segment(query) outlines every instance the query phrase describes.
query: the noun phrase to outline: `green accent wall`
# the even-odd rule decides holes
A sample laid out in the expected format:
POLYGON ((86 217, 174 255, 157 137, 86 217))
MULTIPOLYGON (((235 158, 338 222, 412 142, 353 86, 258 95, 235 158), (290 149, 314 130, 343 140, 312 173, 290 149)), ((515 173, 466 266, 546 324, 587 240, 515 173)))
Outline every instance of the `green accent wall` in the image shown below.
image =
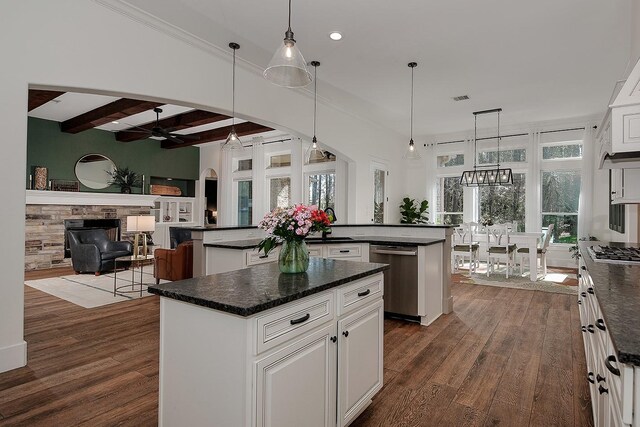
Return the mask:
MULTIPOLYGON (((27 187, 33 166, 43 166, 48 168, 48 179, 77 180, 74 170, 76 162, 86 154, 101 154, 111 159, 118 168, 128 167, 135 172, 145 176, 145 194, 149 194, 148 187, 151 177, 172 178, 178 182, 172 184, 181 187, 185 196, 186 184, 179 180, 197 180, 199 176, 199 149, 195 147, 187 147, 169 150, 160 148, 160 141, 149 139, 130 142, 117 142, 113 132, 92 129, 75 134, 61 132, 58 122, 28 117, 27 169, 24 186, 27 187)), ((102 190, 90 189, 80 184, 80 191, 93 192, 119 192, 120 188, 112 185, 102 190)), ((134 188, 133 193, 140 193, 141 188, 134 188)))

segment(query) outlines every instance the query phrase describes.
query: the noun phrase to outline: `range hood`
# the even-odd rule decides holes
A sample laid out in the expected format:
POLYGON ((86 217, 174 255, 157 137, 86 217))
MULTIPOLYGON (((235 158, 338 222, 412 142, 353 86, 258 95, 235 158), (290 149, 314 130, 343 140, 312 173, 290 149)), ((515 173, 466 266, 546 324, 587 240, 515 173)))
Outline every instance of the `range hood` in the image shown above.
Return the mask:
POLYGON ((640 168, 640 151, 636 151, 632 152, 626 152, 611 154, 607 152, 603 153, 600 159, 599 169, 617 169, 640 168))

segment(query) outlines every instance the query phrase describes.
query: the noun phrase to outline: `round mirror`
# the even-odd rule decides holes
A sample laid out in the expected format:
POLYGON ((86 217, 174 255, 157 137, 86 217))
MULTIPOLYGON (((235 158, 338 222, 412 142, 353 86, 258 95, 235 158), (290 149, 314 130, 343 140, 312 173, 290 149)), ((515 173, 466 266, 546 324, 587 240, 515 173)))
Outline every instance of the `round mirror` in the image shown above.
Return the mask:
POLYGON ((92 189, 103 189, 108 187, 112 178, 109 174, 109 172, 113 172, 116 168, 112 160, 105 156, 98 154, 87 154, 78 160, 75 166, 75 174, 78 180, 85 186, 92 189))

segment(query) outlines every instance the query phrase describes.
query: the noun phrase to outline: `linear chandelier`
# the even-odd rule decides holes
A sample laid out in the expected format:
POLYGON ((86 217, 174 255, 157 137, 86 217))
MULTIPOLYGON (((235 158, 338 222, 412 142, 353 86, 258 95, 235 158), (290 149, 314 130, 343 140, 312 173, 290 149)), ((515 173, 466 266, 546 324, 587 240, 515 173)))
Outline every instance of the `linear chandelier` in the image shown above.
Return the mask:
POLYGON ((474 112, 474 163, 473 170, 468 170, 463 172, 460 178, 460 184, 469 187, 492 186, 513 185, 513 174, 511 168, 500 168, 500 118, 501 108, 494 109, 474 112), (477 166, 477 115, 491 114, 497 112, 497 160, 496 164, 477 166))

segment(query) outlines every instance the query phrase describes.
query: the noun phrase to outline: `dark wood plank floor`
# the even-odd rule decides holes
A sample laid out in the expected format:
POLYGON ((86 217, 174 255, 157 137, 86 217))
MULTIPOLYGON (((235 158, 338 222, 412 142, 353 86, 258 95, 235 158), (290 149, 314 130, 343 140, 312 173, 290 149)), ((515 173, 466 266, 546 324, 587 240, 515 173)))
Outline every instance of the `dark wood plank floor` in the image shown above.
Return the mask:
MULTIPOLYGON (((585 374, 585 363, 577 307, 574 297, 530 291, 459 284, 453 284, 455 313, 440 318, 428 328, 395 320, 385 320, 385 386, 367 410, 355 421, 354 426, 589 426, 593 424, 585 374)), ((29 366, 0 374, 0 425, 59 426, 110 426, 114 425, 149 426, 157 424, 159 306, 157 296, 93 309, 85 309, 25 286, 25 331, 29 355, 29 366)), ((28 278, 47 277, 61 272, 40 272, 28 278)))

